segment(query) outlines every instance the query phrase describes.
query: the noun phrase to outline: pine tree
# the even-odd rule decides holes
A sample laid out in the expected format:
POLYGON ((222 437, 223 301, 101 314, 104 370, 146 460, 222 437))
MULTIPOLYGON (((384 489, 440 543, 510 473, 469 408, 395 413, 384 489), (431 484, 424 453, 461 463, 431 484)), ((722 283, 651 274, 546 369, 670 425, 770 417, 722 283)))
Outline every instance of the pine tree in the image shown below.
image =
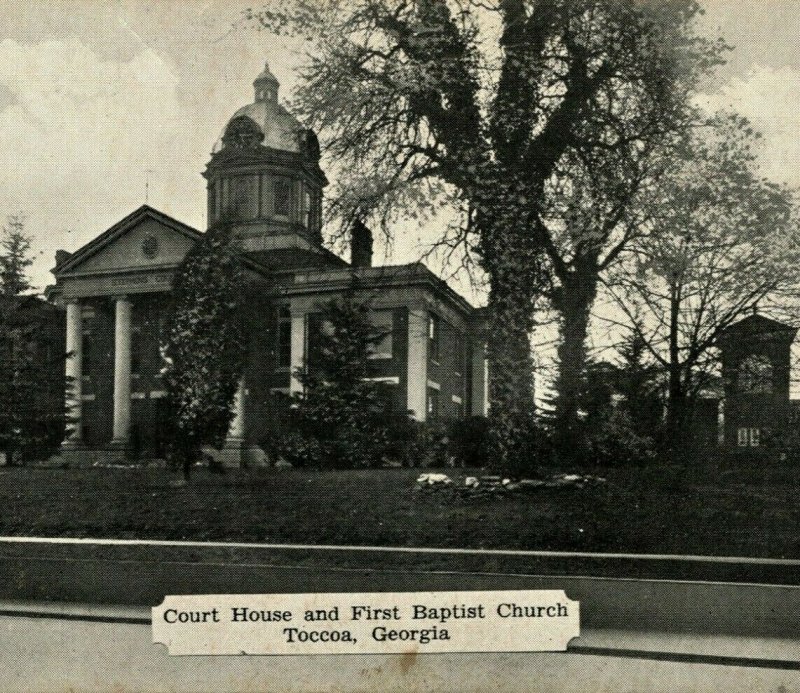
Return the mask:
POLYGON ((170 328, 163 350, 167 364, 164 373, 173 426, 171 457, 188 479, 191 466, 200 456, 201 449, 205 444, 221 449, 233 417, 233 403, 243 369, 245 354, 245 342, 240 313, 243 279, 241 259, 234 244, 230 222, 223 221, 211 228, 186 256, 176 275, 173 286, 173 304, 170 328))
POLYGON ((3 237, 0 245, 2 249, 0 256, 0 287, 5 296, 15 296, 29 292, 32 288, 26 272, 34 260, 29 256, 31 241, 30 237, 25 231, 23 214, 8 215, 3 231, 3 237))
POLYGON ((57 452, 70 421, 69 410, 65 396, 64 361, 66 355, 58 349, 64 335, 56 330, 51 309, 40 298, 33 296, 0 296, 0 450, 4 451, 7 465, 20 464, 32 459, 44 459, 57 452))
POLYGON ((369 467, 379 463, 388 446, 386 407, 377 382, 367 380, 370 348, 384 336, 371 323, 369 302, 360 302, 348 293, 343 299, 326 302, 310 325, 309 366, 296 374, 303 385, 303 393, 297 396, 293 413, 294 425, 309 444, 304 462, 336 467, 369 467))
POLYGON ((633 331, 618 350, 623 364, 618 375, 618 389, 623 398, 623 406, 629 416, 637 434, 657 438, 663 423, 662 419, 664 410, 663 391, 664 383, 663 372, 658 365, 647 359, 648 354, 646 342, 640 334, 633 331))

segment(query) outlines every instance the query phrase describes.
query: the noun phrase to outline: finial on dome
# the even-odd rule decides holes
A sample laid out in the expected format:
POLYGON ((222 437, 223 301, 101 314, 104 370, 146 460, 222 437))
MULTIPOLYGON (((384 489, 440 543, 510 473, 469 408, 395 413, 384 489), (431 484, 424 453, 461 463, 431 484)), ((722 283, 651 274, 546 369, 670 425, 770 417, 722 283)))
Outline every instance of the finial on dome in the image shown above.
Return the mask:
POLYGON ((277 79, 270 70, 268 62, 265 61, 265 65, 264 69, 258 76, 253 83, 255 91, 255 102, 266 101, 277 103, 279 84, 277 79))

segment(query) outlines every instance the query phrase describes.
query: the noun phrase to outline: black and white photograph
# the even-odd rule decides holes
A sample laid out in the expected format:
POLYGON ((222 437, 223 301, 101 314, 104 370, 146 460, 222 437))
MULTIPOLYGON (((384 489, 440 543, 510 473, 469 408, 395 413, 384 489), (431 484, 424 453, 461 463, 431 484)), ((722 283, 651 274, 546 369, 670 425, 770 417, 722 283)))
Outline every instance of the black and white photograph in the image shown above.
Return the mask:
POLYGON ((472 691, 617 693, 800 691, 800 0, 0 0, 0 689, 11 692, 229 692, 472 691))

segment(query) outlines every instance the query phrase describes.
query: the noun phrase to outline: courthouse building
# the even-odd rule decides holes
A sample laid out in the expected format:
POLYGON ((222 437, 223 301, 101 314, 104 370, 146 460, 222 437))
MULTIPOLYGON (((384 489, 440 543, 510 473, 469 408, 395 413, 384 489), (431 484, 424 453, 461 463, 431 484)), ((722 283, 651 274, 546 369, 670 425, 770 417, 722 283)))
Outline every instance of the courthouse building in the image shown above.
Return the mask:
MULTIPOLYGON (((318 139, 278 103, 278 82, 267 67, 254 81, 255 101, 235 112, 226 125, 206 167, 209 225, 230 211, 238 219, 235 231, 241 245, 247 279, 248 360, 235 402, 235 415, 222 456, 231 463, 262 460, 280 410, 302 386, 294 374, 304 366, 319 323, 320 305, 352 288, 372 301, 374 321, 385 335, 370 356, 372 379, 387 384, 392 405, 399 411, 410 411, 416 419, 462 417, 486 412, 486 367, 481 313, 421 264, 372 267, 372 239, 368 228, 358 224, 352 235, 350 263, 322 247, 322 196, 327 180, 319 165, 318 139)), ((163 363, 159 347, 164 336, 173 276, 187 252, 202 233, 145 204, 75 252, 58 251, 49 298, 66 309, 67 374, 72 377, 75 425, 64 452, 79 451, 82 456, 126 453, 146 457, 163 455, 166 431, 165 392, 160 373, 163 363)))

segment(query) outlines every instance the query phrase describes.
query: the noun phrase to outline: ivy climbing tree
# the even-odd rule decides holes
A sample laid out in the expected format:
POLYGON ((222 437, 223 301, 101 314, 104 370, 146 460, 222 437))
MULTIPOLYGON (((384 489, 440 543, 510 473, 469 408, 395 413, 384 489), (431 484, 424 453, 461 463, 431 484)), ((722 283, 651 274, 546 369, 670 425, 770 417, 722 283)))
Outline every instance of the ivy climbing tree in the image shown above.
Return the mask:
POLYGON ((715 63, 720 45, 695 36, 691 25, 700 7, 691 0, 506 0, 491 3, 444 0, 318 2, 314 0, 277 0, 249 15, 270 32, 292 32, 308 40, 309 54, 294 106, 319 133, 329 159, 340 171, 332 209, 346 225, 358 218, 392 220, 394 209, 421 210, 448 204, 457 221, 439 241, 475 255, 488 281, 489 297, 490 434, 494 464, 501 469, 533 462, 521 446, 534 411, 531 344, 534 310, 549 285, 547 185, 571 157, 594 157, 617 146, 617 135, 637 139, 642 104, 658 104, 659 131, 667 133, 683 122, 682 103, 698 76, 715 63))
POLYGON ((240 256, 233 241, 231 223, 224 221, 211 227, 187 254, 174 279, 172 313, 166 341, 162 349, 166 363, 164 375, 172 421, 171 457, 174 464, 182 469, 185 477, 189 478, 191 466, 199 457, 203 446, 222 447, 233 416, 233 404, 243 369, 246 347, 242 326, 241 303, 243 288, 243 270, 240 256))

